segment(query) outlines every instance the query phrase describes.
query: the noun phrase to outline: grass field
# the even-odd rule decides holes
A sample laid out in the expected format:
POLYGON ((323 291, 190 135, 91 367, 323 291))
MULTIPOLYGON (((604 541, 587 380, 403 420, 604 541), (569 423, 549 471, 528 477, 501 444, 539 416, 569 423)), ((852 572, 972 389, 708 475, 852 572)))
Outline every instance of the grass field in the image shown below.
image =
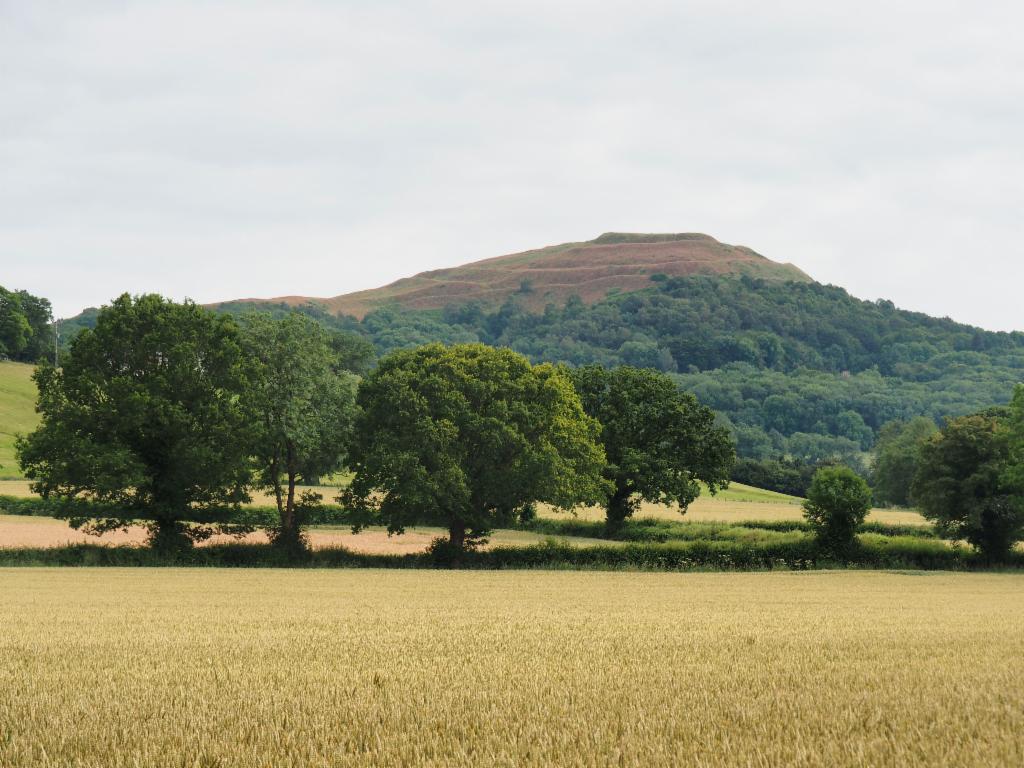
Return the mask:
POLYGON ((0 363, 0 478, 16 478, 22 476, 14 457, 14 435, 20 433, 26 433, 32 430, 39 420, 35 410, 36 386, 30 378, 35 366, 5 361, 0 363))
MULTIPOLYGON (((745 491, 738 490, 736 496, 720 493, 715 498, 704 494, 691 505, 685 515, 680 515, 678 508, 654 504, 642 503, 635 516, 639 518, 653 518, 677 521, 706 522, 779 521, 804 519, 799 499, 779 495, 783 501, 762 501, 742 500, 745 491)), ((873 509, 868 516, 869 521, 894 524, 926 525, 927 521, 918 512, 901 509, 873 509)), ((603 520, 606 514, 602 508, 588 508, 575 511, 578 518, 586 520, 603 520)), ((541 506, 538 513, 545 517, 564 518, 566 514, 557 512, 541 506)), ((766 494, 773 492, 748 489, 766 494)))
POLYGON ((769 503, 800 504, 802 502, 801 498, 734 482, 727 488, 719 491, 713 497, 707 490, 706 486, 703 487, 701 498, 711 498, 723 501, 769 503))
POLYGON ((0 766, 50 766, 605 766, 850 766, 877 765, 1010 766, 1024 763, 1024 576, 851 572, 764 574, 675 574, 510 572, 250 571, 191 569, 0 569, 0 682, 0 766))
MULTIPOLYGON (((735 486, 715 497, 701 496, 682 517, 676 508, 650 504, 642 505, 636 517, 700 523, 723 523, 738 524, 751 521, 797 521, 803 519, 799 499, 743 486, 735 486)), ((0 547, 54 547, 72 543, 137 544, 145 541, 145 531, 139 526, 126 534, 112 533, 98 539, 72 530, 62 521, 39 517, 19 517, 0 514, 0 547)), ((372 528, 355 536, 344 526, 311 528, 310 539, 314 547, 346 546, 356 552, 405 554, 424 551, 434 537, 446 535, 442 529, 429 527, 411 528, 402 536, 388 536, 382 528, 372 528)), ((867 520, 890 524, 923 525, 928 524, 918 513, 906 510, 875 509, 870 514, 867 520)), ((552 537, 521 531, 499 530, 490 537, 490 546, 534 544, 552 537)), ((0 481, 0 495, 23 496, 31 495, 26 481, 0 481)), ((583 520, 600 521, 604 519, 604 510, 596 508, 577 510, 577 517, 583 520)), ((609 542, 576 536, 556 538, 560 541, 580 546, 609 542)), ((540 507, 540 516, 560 520, 571 519, 568 515, 540 507)), ((337 488, 318 487, 328 502, 337 494, 337 488)), ((252 542, 266 541, 265 535, 257 532, 246 539, 252 542)), ((253 503, 272 504, 270 497, 255 498, 253 503)), ((227 537, 218 537, 215 542, 227 541, 227 537)))

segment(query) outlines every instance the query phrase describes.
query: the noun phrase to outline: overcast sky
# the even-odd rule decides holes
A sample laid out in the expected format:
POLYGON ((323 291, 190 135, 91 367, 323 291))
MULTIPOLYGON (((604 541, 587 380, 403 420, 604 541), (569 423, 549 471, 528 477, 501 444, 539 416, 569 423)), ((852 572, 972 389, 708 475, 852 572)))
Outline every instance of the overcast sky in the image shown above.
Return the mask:
POLYGON ((608 2, 213 2, 63 2, 0 0, 0 284, 50 297, 63 317, 124 292, 154 291, 201 301, 293 294, 328 296, 380 285, 412 273, 560 242, 590 239, 605 231, 702 232, 800 266, 818 280, 842 285, 860 298, 892 297, 899 305, 996 329, 1024 329, 1024 80, 1024 5, 1008 2, 608 2))

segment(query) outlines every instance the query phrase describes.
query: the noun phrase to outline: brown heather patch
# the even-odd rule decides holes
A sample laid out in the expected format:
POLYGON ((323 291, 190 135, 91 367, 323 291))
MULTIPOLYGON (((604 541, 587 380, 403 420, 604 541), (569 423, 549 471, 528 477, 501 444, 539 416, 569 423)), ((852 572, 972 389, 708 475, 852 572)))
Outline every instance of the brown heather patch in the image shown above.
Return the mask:
POLYGON ((313 302, 337 314, 348 314, 360 318, 376 307, 392 303, 410 309, 441 309, 447 305, 481 301, 493 307, 515 293, 523 307, 541 311, 547 303, 563 304, 573 294, 590 303, 604 299, 613 290, 625 293, 651 287, 650 275, 660 273, 672 276, 743 274, 777 280, 810 281, 808 276, 792 265, 774 262, 745 247, 728 245, 706 235, 694 234, 666 235, 620 235, 609 233, 589 242, 569 243, 485 260, 451 268, 428 271, 380 288, 327 298, 291 296, 268 299, 243 299, 239 301, 266 301, 296 305, 313 302), (524 279, 532 285, 531 293, 518 294, 524 279))

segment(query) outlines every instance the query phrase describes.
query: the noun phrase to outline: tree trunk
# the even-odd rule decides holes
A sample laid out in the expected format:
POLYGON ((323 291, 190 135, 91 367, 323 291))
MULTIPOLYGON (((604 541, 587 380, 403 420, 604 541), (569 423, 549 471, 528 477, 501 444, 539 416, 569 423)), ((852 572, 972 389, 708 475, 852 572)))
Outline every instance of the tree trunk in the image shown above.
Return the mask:
POLYGON ((308 554, 307 544, 302 535, 301 525, 296 508, 296 486, 298 475, 296 464, 294 446, 287 443, 285 455, 280 462, 275 458, 272 464, 275 493, 279 515, 279 524, 276 530, 272 532, 272 544, 295 559, 308 554), (288 480, 285 488, 282 484, 281 477, 282 471, 288 480))
POLYGON ((308 553, 307 542, 304 540, 295 502, 295 492, 297 475, 293 472, 288 472, 287 494, 282 494, 283 500, 280 510, 279 526, 273 539, 273 544, 293 558, 300 558, 308 553))
POLYGON ((297 527, 295 524, 295 491, 296 477, 293 472, 288 472, 288 485, 287 496, 284 513, 282 520, 282 527, 289 531, 293 531, 297 527))
POLYGON ((148 525, 149 533, 149 544, 152 549, 169 554, 187 551, 193 548, 193 539, 188 534, 189 526, 181 520, 187 511, 188 503, 181 497, 180 490, 164 478, 155 478, 149 505, 153 515, 152 520, 148 525))
POLYGON ((618 534, 621 530, 626 519, 631 515, 633 510, 629 500, 633 491, 618 483, 615 491, 609 500, 606 509, 606 529, 609 534, 618 534))
POLYGON ((449 526, 449 542, 453 550, 457 551, 461 551, 465 548, 466 530, 466 525, 460 520, 453 520, 449 526))
POLYGON ((155 550, 166 553, 171 553, 187 551, 193 547, 193 540, 187 535, 185 524, 173 518, 159 517, 150 524, 150 531, 149 544, 155 550))

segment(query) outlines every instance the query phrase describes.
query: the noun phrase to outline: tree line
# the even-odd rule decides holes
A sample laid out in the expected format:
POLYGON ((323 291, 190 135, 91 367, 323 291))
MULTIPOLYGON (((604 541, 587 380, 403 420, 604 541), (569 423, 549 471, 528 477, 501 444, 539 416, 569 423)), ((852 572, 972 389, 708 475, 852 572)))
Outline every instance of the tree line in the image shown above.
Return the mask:
POLYGON ((297 489, 346 466, 354 477, 339 499, 356 514, 356 528, 380 523, 396 534, 411 525, 444 525, 453 555, 479 543, 495 526, 531 515, 539 502, 564 510, 583 504, 605 506, 610 530, 632 515, 641 500, 687 507, 705 485, 713 492, 727 485, 735 454, 728 431, 715 424, 715 414, 657 371, 593 366, 576 369, 532 363, 520 353, 477 343, 449 346, 434 343, 386 355, 368 372, 357 344, 301 313, 233 317, 153 295, 122 296, 98 312, 95 324, 75 336, 59 369, 45 364, 35 371, 41 426, 16 444, 20 464, 38 494, 67 502, 71 524, 97 534, 146 520, 155 548, 182 549, 217 532, 254 490, 268 491, 275 499, 279 520, 270 533, 273 544, 300 555, 306 549, 302 526, 323 498, 297 489))
POLYGON ((54 330, 51 304, 47 299, 35 296, 24 290, 10 291, 0 285, 0 359, 9 359, 22 362, 35 363, 52 354, 54 347, 54 330))
POLYGON ((374 363, 373 348, 360 336, 328 327, 305 312, 251 313, 236 317, 150 295, 134 298, 124 295, 97 313, 95 323, 74 338, 59 370, 44 365, 36 372, 42 425, 18 443, 19 461, 39 494, 67 501, 71 523, 99 533, 147 519, 155 547, 180 548, 212 534, 256 490, 268 491, 277 505, 279 522, 269 533, 274 544, 300 554, 306 546, 302 528, 324 499, 298 489, 347 466, 353 479, 338 499, 354 514, 356 529, 377 523, 398 534, 413 525, 440 525, 449 532, 443 546, 456 553, 475 547, 494 528, 530 518, 539 502, 564 510, 585 504, 605 507, 607 532, 614 534, 644 501, 688 507, 705 484, 713 494, 740 473, 761 488, 783 479, 808 497, 806 513, 826 548, 839 555, 857 544, 853 536, 873 502, 916 506, 949 538, 970 543, 992 561, 1004 558, 1024 531, 1024 392, 1019 386, 1010 404, 948 419, 941 429, 928 417, 882 424, 871 467, 854 472, 833 459, 815 465, 793 459, 737 461, 730 425, 664 372, 630 366, 536 364, 517 351, 474 342, 448 345, 433 343, 393 351, 374 363), (85 512, 73 503, 84 498, 94 503, 85 512))

